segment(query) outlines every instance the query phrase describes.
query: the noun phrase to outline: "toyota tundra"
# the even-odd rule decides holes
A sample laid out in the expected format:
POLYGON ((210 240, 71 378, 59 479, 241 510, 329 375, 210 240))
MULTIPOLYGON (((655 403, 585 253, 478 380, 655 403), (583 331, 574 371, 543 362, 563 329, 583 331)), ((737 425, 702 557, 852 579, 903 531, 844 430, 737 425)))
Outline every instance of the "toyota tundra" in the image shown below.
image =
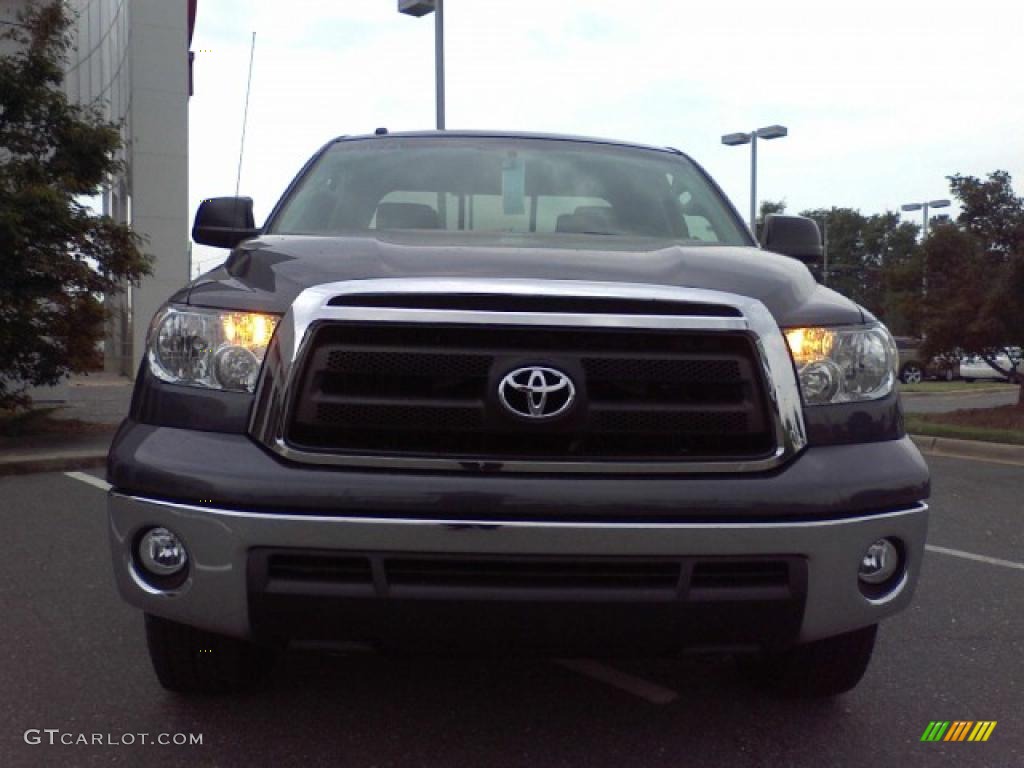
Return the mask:
POLYGON ((442 653, 671 654, 694 650, 733 653, 744 676, 777 692, 833 696, 858 684, 869 662, 879 621, 907 607, 921 568, 927 522, 928 470, 903 428, 893 337, 869 311, 816 282, 808 268, 821 258, 821 238, 813 220, 769 216, 759 244, 715 183, 694 161, 675 149, 565 136, 456 131, 391 134, 332 140, 309 161, 259 228, 249 198, 209 198, 198 208, 194 241, 231 250, 225 262, 174 294, 153 319, 130 410, 109 452, 109 523, 116 581, 124 599, 144 612, 149 652, 161 685, 180 692, 232 691, 263 678, 289 644, 442 653))

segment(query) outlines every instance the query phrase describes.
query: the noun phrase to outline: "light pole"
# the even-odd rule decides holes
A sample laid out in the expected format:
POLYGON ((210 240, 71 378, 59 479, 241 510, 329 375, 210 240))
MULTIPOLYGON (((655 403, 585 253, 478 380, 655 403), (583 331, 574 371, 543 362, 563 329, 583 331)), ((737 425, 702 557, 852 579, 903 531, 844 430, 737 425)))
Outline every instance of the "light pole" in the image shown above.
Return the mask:
POLYGON ((771 125, 746 133, 734 133, 721 136, 722 143, 728 146, 751 145, 751 182, 750 205, 750 227, 753 234, 757 238, 756 222, 757 212, 756 208, 757 202, 757 138, 768 140, 788 136, 788 130, 785 126, 777 125, 771 125))
MULTIPOLYGON (((951 206, 949 199, 940 199, 918 203, 905 204, 901 206, 901 210, 905 212, 911 212, 919 210, 923 210, 922 244, 927 237, 929 224, 929 212, 930 208, 943 208, 951 206)), ((926 296, 928 288, 928 276, 927 249, 922 249, 923 253, 922 276, 922 296, 926 296)))
POLYGON ((932 208, 943 208, 951 206, 949 199, 940 199, 919 203, 903 204, 900 209, 905 212, 910 212, 920 210, 924 211, 923 212, 922 240, 927 237, 929 222, 929 210, 932 208))
POLYGON ((438 130, 445 130, 445 92, 443 0, 398 0, 398 9, 400 13, 419 17, 435 12, 435 71, 436 93, 436 126, 438 130))

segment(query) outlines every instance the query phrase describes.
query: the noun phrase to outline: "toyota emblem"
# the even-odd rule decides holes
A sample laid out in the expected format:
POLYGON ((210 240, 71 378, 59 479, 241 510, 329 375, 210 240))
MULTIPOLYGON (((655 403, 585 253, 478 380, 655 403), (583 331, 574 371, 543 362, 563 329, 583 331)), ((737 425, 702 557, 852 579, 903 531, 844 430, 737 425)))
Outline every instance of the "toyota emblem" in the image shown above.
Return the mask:
POLYGON ((533 366, 514 369, 501 380, 498 389, 499 398, 506 409, 517 416, 536 420, 553 418, 566 412, 572 407, 576 399, 575 387, 567 374, 553 368, 533 366))

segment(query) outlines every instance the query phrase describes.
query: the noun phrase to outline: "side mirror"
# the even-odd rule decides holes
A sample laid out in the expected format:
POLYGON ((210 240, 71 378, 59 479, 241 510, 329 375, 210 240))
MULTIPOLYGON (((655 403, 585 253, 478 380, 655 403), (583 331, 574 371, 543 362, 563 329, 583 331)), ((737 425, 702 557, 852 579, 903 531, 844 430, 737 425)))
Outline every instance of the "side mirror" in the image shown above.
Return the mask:
POLYGON ((767 250, 797 259, 807 264, 813 264, 821 261, 823 254, 822 238, 817 223, 812 219, 804 217, 769 214, 765 219, 760 239, 762 247, 767 250))
POLYGON ((224 248, 233 248, 244 240, 258 235, 261 231, 254 226, 253 199, 246 197, 222 197, 207 199, 201 204, 196 214, 192 235, 193 240, 200 244, 224 248))

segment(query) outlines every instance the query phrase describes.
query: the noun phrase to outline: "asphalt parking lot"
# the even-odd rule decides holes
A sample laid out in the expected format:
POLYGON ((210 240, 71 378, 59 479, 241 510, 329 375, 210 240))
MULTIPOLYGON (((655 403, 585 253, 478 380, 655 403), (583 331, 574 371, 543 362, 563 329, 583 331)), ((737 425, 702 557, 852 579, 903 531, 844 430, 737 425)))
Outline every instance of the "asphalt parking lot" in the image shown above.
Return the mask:
POLYGON ((185 699, 159 689, 145 651, 141 616, 115 595, 106 539, 104 493, 85 477, 54 474, 0 478, 0 527, 4 556, 0 561, 2 678, 0 764, 8 768, 49 765, 314 766, 766 766, 930 765, 1009 766, 1024 764, 1024 723, 1019 712, 1024 680, 1024 527, 1020 522, 1024 467, 935 458, 930 547, 914 607, 883 625, 873 664, 857 690, 831 701, 778 700, 745 688, 725 658, 560 663, 543 660, 445 661, 294 653, 288 656, 267 691, 230 698, 185 699), (126 734, 201 734, 202 745, 181 746, 105 744, 49 745, 46 729, 123 741, 126 734), (921 743, 921 735, 932 720, 995 720, 997 725, 986 743, 921 743), (26 731, 39 731, 39 744, 26 744, 26 731))

